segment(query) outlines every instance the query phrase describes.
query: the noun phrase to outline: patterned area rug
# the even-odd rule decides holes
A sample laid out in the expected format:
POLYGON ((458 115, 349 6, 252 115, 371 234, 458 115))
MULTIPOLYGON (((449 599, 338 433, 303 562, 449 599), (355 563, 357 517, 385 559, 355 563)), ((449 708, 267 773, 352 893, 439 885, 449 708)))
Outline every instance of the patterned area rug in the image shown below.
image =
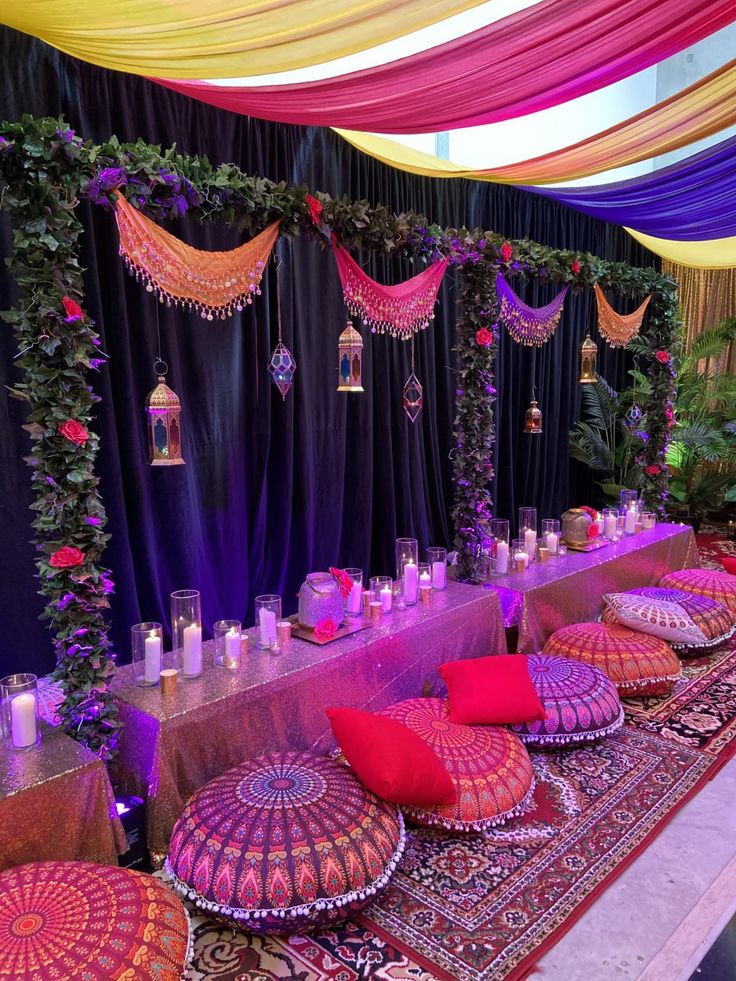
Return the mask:
POLYGON ((700 531, 696 536, 702 566, 723 571, 723 567, 719 559, 727 556, 736 557, 736 540, 729 540, 720 526, 703 524, 700 531))
POLYGON ((732 752, 736 730, 736 648, 731 650, 684 662, 685 676, 671 697, 627 703, 627 726, 618 734, 594 746, 532 755, 537 784, 532 811, 508 826, 482 835, 462 836, 421 829, 411 831, 405 856, 386 894, 357 921, 342 929, 306 937, 262 938, 234 931, 194 913, 195 957, 189 981, 265 981, 278 978, 290 981, 353 981, 359 979, 492 981, 522 977, 608 884, 644 848, 683 803, 706 781, 732 752))

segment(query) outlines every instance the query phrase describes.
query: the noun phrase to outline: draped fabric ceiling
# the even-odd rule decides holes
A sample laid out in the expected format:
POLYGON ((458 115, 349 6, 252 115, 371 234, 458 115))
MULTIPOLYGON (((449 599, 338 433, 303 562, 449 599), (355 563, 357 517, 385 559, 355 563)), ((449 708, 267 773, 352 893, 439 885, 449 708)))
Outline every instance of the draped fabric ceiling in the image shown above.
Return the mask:
POLYGON ((82 0, 27 0, 0 12, 3 21, 82 59, 110 68, 151 76, 161 84, 222 108, 275 121, 333 127, 355 147, 396 168, 433 177, 460 177, 520 185, 622 226, 650 249, 683 265, 724 267, 736 265, 735 137, 673 166, 621 182, 582 187, 541 187, 585 178, 691 146, 736 124, 736 59, 662 102, 587 138, 536 157, 493 168, 477 169, 433 157, 375 133, 408 134, 482 125, 538 113, 630 77, 736 22, 734 0, 589 0, 584 6, 563 0, 501 0, 483 5, 478 1, 376 0, 179 0, 120 0, 103 8, 82 0), (410 49, 418 45, 422 29, 472 9, 486 18, 481 27, 459 36, 449 27, 442 43, 382 62, 380 45, 403 36, 410 49), (375 60, 368 68, 336 74, 332 61, 358 52, 375 60), (309 67, 321 77, 281 83, 279 74, 309 67), (258 85, 258 78, 275 72, 278 84, 258 85))

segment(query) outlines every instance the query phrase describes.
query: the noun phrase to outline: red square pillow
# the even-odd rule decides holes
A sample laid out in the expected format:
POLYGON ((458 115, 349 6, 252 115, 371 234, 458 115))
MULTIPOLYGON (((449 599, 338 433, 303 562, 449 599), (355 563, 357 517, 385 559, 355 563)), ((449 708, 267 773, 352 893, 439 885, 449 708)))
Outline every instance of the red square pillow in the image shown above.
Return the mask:
POLYGON ((450 721, 461 724, 514 724, 545 719, 545 711, 529 675, 527 657, 520 655, 498 655, 445 663, 439 667, 440 673, 448 689, 448 712, 450 721))
POLYGON ((725 571, 730 574, 736 575, 736 557, 720 557, 720 561, 725 571))
POLYGON ((411 805, 455 804, 458 799, 454 782, 443 764, 428 744, 403 724, 389 718, 350 708, 331 708, 326 711, 335 737, 344 756, 359 779, 369 790, 384 800, 398 804, 411 805))

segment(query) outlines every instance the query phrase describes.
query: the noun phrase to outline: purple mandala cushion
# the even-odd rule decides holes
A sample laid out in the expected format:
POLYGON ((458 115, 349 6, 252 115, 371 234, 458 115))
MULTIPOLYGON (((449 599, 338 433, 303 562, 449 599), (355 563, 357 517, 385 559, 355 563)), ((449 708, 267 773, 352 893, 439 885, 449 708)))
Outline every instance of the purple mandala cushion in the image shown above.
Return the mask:
POLYGON ((372 795, 346 767, 333 759, 306 752, 274 753, 249 760, 211 781, 194 794, 174 827, 165 868, 174 876, 174 886, 206 912, 232 920, 253 933, 296 933, 344 920, 360 912, 387 884, 404 849, 404 828, 399 808, 372 795))
POLYGON ((555 745, 595 740, 613 733, 623 725, 624 715, 616 687, 604 672, 592 666, 572 659, 537 654, 528 656, 529 674, 546 712, 545 720, 512 725, 512 729, 528 745, 555 745))
POLYGON ((15 981, 23 979, 97 981, 114 978, 141 981, 178 981, 183 977, 191 951, 189 920, 183 905, 173 892, 153 877, 137 871, 80 862, 40 862, 19 866, 0 874, 0 978, 15 981))
POLYGON ((724 605, 736 614, 736 576, 723 572, 708 569, 692 568, 666 574, 660 581, 659 585, 664 588, 680 590, 710 598, 724 605))
POLYGON ((736 613, 725 605, 715 599, 678 589, 658 587, 643 587, 629 591, 632 595, 640 595, 653 600, 679 604, 703 634, 704 640, 695 644, 672 644, 674 649, 682 651, 692 649, 694 653, 703 648, 715 648, 730 639, 736 632, 736 613))

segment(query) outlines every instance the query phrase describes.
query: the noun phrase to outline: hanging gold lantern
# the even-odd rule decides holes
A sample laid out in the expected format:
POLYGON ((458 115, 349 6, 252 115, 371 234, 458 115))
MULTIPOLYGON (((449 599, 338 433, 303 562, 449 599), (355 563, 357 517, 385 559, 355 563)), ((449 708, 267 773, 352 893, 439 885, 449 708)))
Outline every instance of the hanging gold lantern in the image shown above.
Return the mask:
POLYGON ((167 466, 184 464, 185 462, 181 455, 181 434, 180 423, 181 403, 176 393, 165 384, 165 374, 168 367, 162 362, 158 362, 154 367, 162 369, 158 376, 158 384, 149 394, 146 400, 146 410, 149 420, 150 465, 155 466, 167 466))
POLYGON ((524 433, 529 434, 542 434, 542 412, 539 408, 536 400, 533 397, 531 403, 525 414, 524 433))
POLYGON ((339 380, 338 391, 351 392, 363 392, 362 381, 362 367, 363 343, 361 335, 353 326, 352 321, 347 321, 346 326, 339 338, 338 345, 338 362, 339 380))
POLYGON ((594 384, 597 380, 597 346, 588 333, 579 348, 580 366, 579 384, 594 384))

